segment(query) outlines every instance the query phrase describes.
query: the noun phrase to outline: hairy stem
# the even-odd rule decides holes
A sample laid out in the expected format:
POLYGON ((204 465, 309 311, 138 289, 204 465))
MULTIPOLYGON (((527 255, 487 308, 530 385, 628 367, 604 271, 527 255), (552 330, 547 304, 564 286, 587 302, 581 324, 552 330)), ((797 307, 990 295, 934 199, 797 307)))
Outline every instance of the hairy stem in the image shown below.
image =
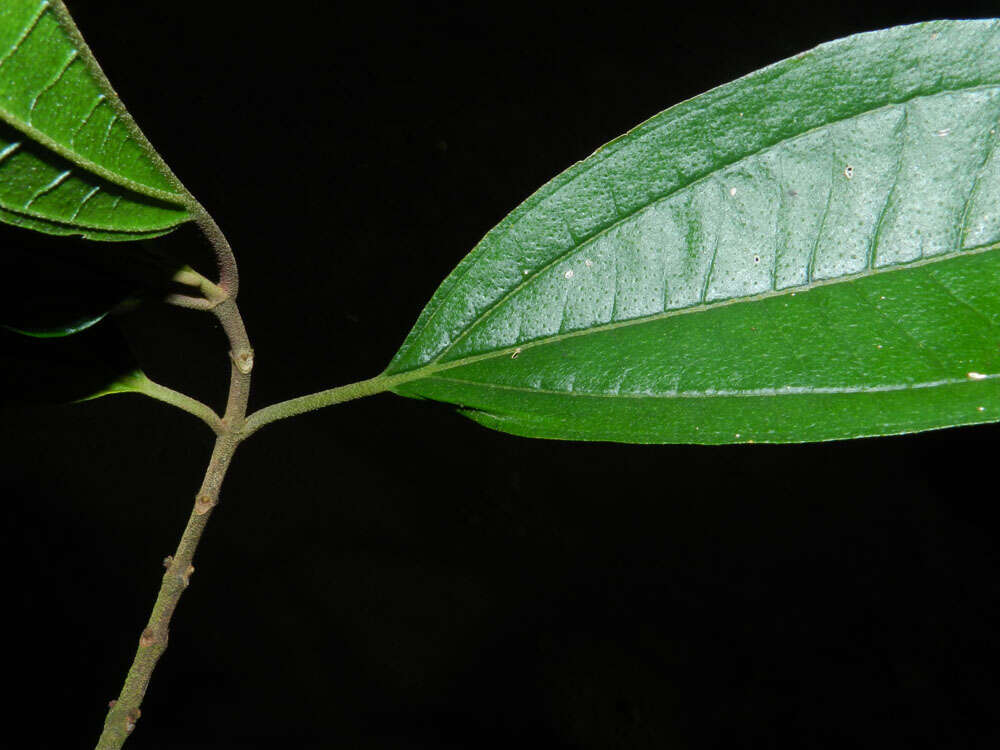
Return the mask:
POLYGON ((149 397, 172 405, 197 417, 204 422, 217 434, 222 433, 222 422, 219 416, 207 405, 191 397, 162 385, 144 376, 139 384, 140 392, 149 397))
MULTIPOLYGON (((180 292, 169 293, 163 299, 164 303, 191 309, 210 310, 230 297, 225 290, 188 266, 185 266, 174 273, 171 281, 179 285, 190 287, 198 291, 198 295, 193 295, 180 292)), ((220 260, 220 269, 223 264, 220 260)), ((222 256, 227 255, 223 251, 222 256)))
POLYGON ((245 439, 262 427, 272 422, 322 408, 386 391, 396 379, 382 374, 373 378, 292 399, 268 406, 253 413, 246 419, 241 438, 245 439))
POLYGON ((181 595, 188 585, 194 569, 193 557, 212 510, 217 503, 219 490, 237 444, 232 435, 220 435, 217 439, 210 463, 186 526, 175 553, 164 560, 166 570, 154 605, 146 627, 141 633, 137 651, 118 699, 111 703, 102 734, 97 745, 97 750, 119 750, 134 729, 141 714, 140 707, 156 665, 167 646, 170 622, 181 595))
POLYGON ((188 192, 189 200, 189 208, 199 229, 212 245, 216 255, 220 279, 218 285, 231 299, 235 299, 238 293, 239 285, 239 275, 237 265, 230 244, 221 229, 210 214, 188 192))
POLYGON ((213 305, 208 299, 179 293, 171 293, 163 296, 163 302, 170 305, 183 308, 206 311, 212 309, 213 305))
MULTIPOLYGON (((146 627, 140 636, 137 652, 118 699, 111 704, 96 750, 119 750, 135 727, 140 715, 140 707, 157 662, 166 649, 171 618, 194 570, 193 556, 213 508, 218 504, 221 486, 236 449, 241 441, 250 389, 250 376, 253 365, 253 354, 242 319, 234 298, 230 297, 211 309, 222 325, 229 341, 231 365, 230 389, 225 413, 216 427, 217 438, 207 469, 185 529, 175 553, 164 561, 166 568, 158 594, 146 627)), ((159 385, 158 397, 188 410, 200 411, 207 408, 195 401, 159 385)))

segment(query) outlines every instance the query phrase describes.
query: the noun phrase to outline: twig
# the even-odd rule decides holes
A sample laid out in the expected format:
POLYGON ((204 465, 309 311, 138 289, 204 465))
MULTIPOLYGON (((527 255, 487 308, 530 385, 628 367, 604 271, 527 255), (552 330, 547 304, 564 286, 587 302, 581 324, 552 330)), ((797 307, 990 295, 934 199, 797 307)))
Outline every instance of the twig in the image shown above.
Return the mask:
MULTIPOLYGON (((140 637, 137 652, 118 699, 111 704, 96 750, 119 750, 134 729, 141 713, 140 707, 157 662, 167 647, 170 620, 194 570, 192 562, 196 548, 213 509, 218 504, 221 485, 242 435, 250 389, 250 377, 253 366, 253 352, 238 308, 231 291, 229 297, 210 308, 222 325, 229 341, 231 368, 230 388, 225 412, 218 425, 216 443, 189 519, 175 553, 165 560, 166 570, 149 620, 140 637)), ((235 262, 228 264, 220 263, 220 267, 231 267, 230 290, 235 290, 235 262)), ((178 406, 200 411, 193 399, 178 406)), ((232 258, 227 242, 219 256, 232 258)))
POLYGON ((145 395, 152 398, 172 405, 197 417, 204 422, 218 435, 223 431, 221 418, 212 409, 203 403, 191 397, 162 385, 142 374, 137 386, 138 390, 145 395))

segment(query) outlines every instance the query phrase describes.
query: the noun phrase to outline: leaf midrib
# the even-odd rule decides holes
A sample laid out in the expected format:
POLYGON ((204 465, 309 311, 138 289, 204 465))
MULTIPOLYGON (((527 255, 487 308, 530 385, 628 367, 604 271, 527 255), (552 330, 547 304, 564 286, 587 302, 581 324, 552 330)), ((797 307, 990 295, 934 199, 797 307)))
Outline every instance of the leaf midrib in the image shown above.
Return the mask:
MULTIPOLYGON (((417 380, 434 377, 436 373, 454 369, 486 360, 506 357, 538 347, 577 337, 620 329, 694 313, 707 311, 739 304, 747 304, 807 292, 817 288, 849 283, 865 278, 908 270, 939 263, 961 257, 971 257, 1000 249, 1000 243, 991 243, 967 249, 960 249, 910 262, 864 270, 856 273, 812 282, 779 290, 770 290, 751 296, 735 297, 699 305, 662 311, 651 315, 606 323, 591 327, 552 335, 519 344, 442 363, 434 361, 410 370, 382 375, 385 389, 417 380)), ((483 387, 492 387, 490 383, 476 383, 483 387)), ((532 393, 537 389, 526 388, 532 393)))
MULTIPOLYGON (((532 283, 545 272, 632 218, 669 199, 681 191, 689 189, 713 177, 718 173, 775 148, 837 124, 907 104, 912 101, 959 93, 1000 89, 1000 83, 990 83, 944 90, 928 94, 918 94, 844 117, 827 121, 822 124, 791 136, 768 144, 719 166, 689 182, 670 191, 633 210, 576 245, 564 251, 520 281, 499 299, 484 310, 457 336, 424 366, 440 363, 442 358, 507 301, 532 283)), ((434 316, 441 310, 460 284, 459 279, 421 329, 426 330, 434 316)), ((595 164, 574 177, 574 182, 599 164, 595 164)), ((516 226, 516 221, 498 241, 502 241, 516 226)), ((545 198, 548 199, 558 194, 564 185, 545 198)), ((653 132, 671 123, 665 122, 649 132, 653 132)), ((835 280, 850 280, 853 276, 840 276, 835 280)), ((689 309, 703 309, 706 305, 700 305, 689 309)), ((745 297, 738 300, 752 300, 757 297, 745 297)), ((477 264, 471 262, 469 270, 477 264)), ((649 320, 651 316, 641 320, 649 320)))
POLYGON ((689 390, 683 391, 674 390, 661 392, 636 392, 620 393, 549 389, 476 381, 444 376, 432 375, 425 379, 491 389, 538 394, 589 398, 630 399, 693 399, 716 398, 744 398, 805 395, 829 395, 891 392, 976 383, 988 380, 1000 379, 1000 374, 991 374, 975 378, 948 378, 931 381, 871 386, 821 386, 817 387, 801 386, 749 389, 719 389, 708 391, 689 390))
POLYGON ((10 113, 6 108, 0 107, 0 120, 29 138, 65 159, 78 168, 85 170, 107 181, 136 193, 184 208, 189 208, 187 196, 142 184, 89 160, 71 149, 64 146, 41 131, 10 113))
MULTIPOLYGON (((185 223, 190 220, 185 216, 179 216, 176 221, 152 228, 142 229, 128 229, 106 226, 80 221, 75 218, 71 221, 58 219, 20 207, 13 207, 0 204, 0 208, 9 213, 44 222, 48 224, 72 230, 91 230, 118 235, 145 235, 151 232, 166 231, 185 223)), ((179 207, 185 207, 180 204, 175 204, 179 207)))

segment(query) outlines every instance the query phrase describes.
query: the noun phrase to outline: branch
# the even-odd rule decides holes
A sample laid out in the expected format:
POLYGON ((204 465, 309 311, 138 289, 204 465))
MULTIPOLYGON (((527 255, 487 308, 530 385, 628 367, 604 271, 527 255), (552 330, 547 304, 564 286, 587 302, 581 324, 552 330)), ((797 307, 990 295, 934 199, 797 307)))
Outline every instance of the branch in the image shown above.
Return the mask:
MULTIPOLYGON (((140 707, 156 664, 167 647, 170 620, 194 570, 192 562, 194 554, 211 512, 218 503, 221 485, 241 438, 249 394, 253 355, 243 322, 234 299, 230 297, 213 308, 229 340, 231 367, 230 389, 225 414, 218 422, 217 437, 213 452, 187 524, 175 553, 164 561, 167 569, 146 627, 141 634, 137 651, 119 698, 111 704, 96 750, 119 750, 134 729, 141 713, 140 707)), ((161 386, 152 388, 162 399, 191 410, 209 409, 193 399, 161 386)))
POLYGON ((215 252, 219 271, 219 286, 230 298, 236 299, 239 289, 239 276, 237 264, 231 246, 221 229, 209 213, 188 192, 189 202, 188 208, 193 214, 195 223, 203 234, 210 242, 215 252))
POLYGON ((175 284, 195 288, 200 296, 177 292, 167 294, 162 300, 167 304, 191 309, 206 310, 211 310, 231 296, 221 287, 212 282, 189 266, 185 266, 175 272, 171 280, 175 284))
POLYGON ((215 411, 205 404, 191 397, 162 385, 143 375, 141 379, 137 384, 138 392, 152 398, 172 405, 197 417, 207 424, 218 436, 223 430, 222 421, 215 411))
POLYGON ((219 435, 203 482, 187 524, 175 553, 163 561, 166 568, 158 595, 147 625, 140 636, 138 649, 119 698, 111 704, 96 750, 119 750, 134 729, 141 714, 140 707, 156 664, 167 647, 169 624, 182 593, 189 584, 191 575, 194 571, 193 556, 212 510, 218 501, 219 489, 236 447, 236 442, 231 436, 219 435))
POLYGON ((244 440, 262 427, 276 421, 329 406, 387 391, 397 379, 387 375, 380 375, 369 379, 277 403, 263 408, 247 417, 241 436, 244 440))
POLYGON ((171 293, 163 297, 163 302, 170 305, 183 308, 207 311, 212 309, 212 304, 209 300, 199 297, 178 293, 171 293))

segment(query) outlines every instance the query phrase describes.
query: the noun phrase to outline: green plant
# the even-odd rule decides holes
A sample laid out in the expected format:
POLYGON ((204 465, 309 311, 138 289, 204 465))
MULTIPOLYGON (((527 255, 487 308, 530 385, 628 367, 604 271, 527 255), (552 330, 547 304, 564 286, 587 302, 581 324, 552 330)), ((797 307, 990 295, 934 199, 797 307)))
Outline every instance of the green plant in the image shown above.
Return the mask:
MULTIPOLYGON (((555 179, 505 220, 443 284, 384 375, 245 414, 253 357, 235 302, 237 276, 229 247, 212 219, 156 157, 105 85, 60 3, 24 2, 5 5, 0 26, 13 40, 0 71, 5 100, 4 218, 20 226, 105 240, 142 239, 193 221, 213 243, 221 266, 217 285, 186 265, 161 267, 159 296, 171 304, 212 311, 229 336, 233 384, 224 416, 139 374, 120 352, 96 362, 122 370, 89 395, 134 390, 195 413, 219 434, 215 453, 179 551, 174 555, 123 697, 109 715, 106 743, 123 742, 165 638, 166 623, 185 585, 195 542, 218 497, 219 485, 238 442, 275 419, 385 390, 452 403, 485 425, 528 436, 639 442, 776 442, 845 438, 996 420, 991 284, 994 253, 993 87, 992 24, 927 24, 833 43, 669 110, 555 179)), ((61 332, 73 333, 106 314, 101 309, 63 322, 61 332)), ((51 337, 60 326, 11 326, 51 337)), ((108 333, 96 325, 83 337, 108 333)))

